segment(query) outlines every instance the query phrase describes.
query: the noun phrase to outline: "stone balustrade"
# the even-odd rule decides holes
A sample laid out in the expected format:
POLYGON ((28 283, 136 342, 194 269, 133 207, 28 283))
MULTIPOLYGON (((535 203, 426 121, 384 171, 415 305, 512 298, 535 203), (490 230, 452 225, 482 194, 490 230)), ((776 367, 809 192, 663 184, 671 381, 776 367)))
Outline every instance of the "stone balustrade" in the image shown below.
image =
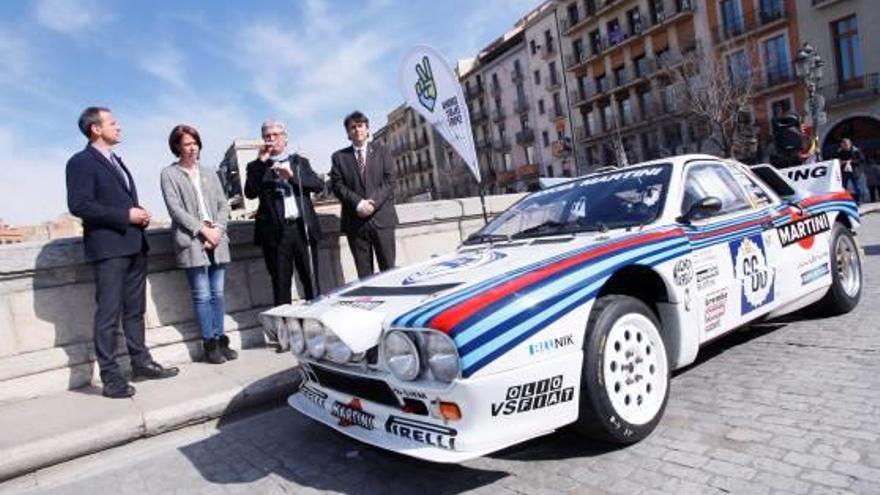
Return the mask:
MULTIPOLYGON (((93 274, 90 265, 84 263, 81 238, 69 238, 40 243, 27 243, 0 246, 0 402, 19 400, 84 386, 97 377, 92 340, 92 323, 94 308, 93 274)), ((148 231, 150 247, 147 289, 146 340, 155 358, 162 363, 174 364, 199 359, 201 342, 184 273, 174 265, 170 235, 166 228, 148 231)), ((252 244, 253 222, 232 222, 229 229, 233 259, 226 274, 226 330, 235 347, 264 345, 263 337, 256 316, 271 305, 271 287, 260 250, 252 244)), ((405 265, 453 249, 468 235, 483 225, 480 203, 476 198, 397 205, 401 223, 397 231, 397 265, 405 265)), ((320 242, 321 284, 325 290, 355 279, 356 273, 345 238, 339 234, 338 204, 318 209, 324 234, 320 242)), ((518 199, 520 195, 486 197, 489 216, 497 215, 518 199)), ((127 357, 120 355, 120 361, 127 367, 127 357)))

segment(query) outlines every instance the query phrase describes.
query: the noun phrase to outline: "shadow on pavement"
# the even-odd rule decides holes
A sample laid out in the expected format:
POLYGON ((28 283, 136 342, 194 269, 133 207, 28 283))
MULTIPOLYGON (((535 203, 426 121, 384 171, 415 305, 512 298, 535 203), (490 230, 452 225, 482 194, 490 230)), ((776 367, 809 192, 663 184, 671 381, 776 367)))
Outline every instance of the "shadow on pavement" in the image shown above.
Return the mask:
POLYGON ((520 461, 535 461, 558 460, 592 457, 602 455, 625 448, 627 446, 605 443, 592 439, 569 428, 565 427, 550 434, 527 441, 489 455, 492 458, 520 461))
MULTIPOLYGON (((476 489, 508 476, 508 472, 482 469, 453 464, 436 464, 399 455, 363 444, 303 416, 276 398, 266 403, 282 406, 271 410, 262 409, 256 413, 236 413, 237 405, 270 386, 263 380, 277 381, 277 377, 270 377, 254 383, 232 400, 229 408, 217 425, 219 433, 199 442, 182 447, 181 451, 207 482, 224 485, 255 483, 271 475, 282 478, 300 486, 342 493, 412 493, 453 494, 476 489)), ((259 492, 261 486, 258 482, 254 487, 259 492)))

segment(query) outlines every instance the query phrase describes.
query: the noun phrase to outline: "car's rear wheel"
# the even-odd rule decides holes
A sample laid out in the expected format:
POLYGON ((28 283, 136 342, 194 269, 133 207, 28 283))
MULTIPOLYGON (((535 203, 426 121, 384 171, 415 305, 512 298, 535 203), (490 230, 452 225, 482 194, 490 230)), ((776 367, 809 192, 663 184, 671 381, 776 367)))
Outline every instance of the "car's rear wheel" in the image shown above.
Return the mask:
POLYGON ((817 304, 817 308, 823 313, 831 315, 845 314, 855 308, 860 299, 862 287, 862 277, 861 260, 856 242, 850 230, 841 223, 835 223, 832 232, 830 247, 830 266, 832 282, 827 294, 817 304))
POLYGON ((626 444, 637 442, 650 434, 659 422, 667 403, 669 388, 669 366, 657 316, 641 300, 625 295, 609 295, 601 298, 595 303, 588 322, 584 344, 584 359, 582 371, 579 416, 574 428, 600 440, 626 444))

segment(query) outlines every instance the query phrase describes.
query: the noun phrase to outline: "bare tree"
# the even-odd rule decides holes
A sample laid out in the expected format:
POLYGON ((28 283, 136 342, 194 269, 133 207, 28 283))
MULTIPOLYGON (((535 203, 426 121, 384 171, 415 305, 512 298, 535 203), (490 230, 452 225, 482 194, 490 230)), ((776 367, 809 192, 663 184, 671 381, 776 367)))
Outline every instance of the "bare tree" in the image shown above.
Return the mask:
POLYGON ((686 54, 676 63, 661 63, 661 70, 667 74, 673 84, 673 95, 683 107, 682 109, 696 127, 706 129, 707 139, 715 144, 727 157, 742 149, 744 145, 741 141, 746 140, 745 146, 749 147, 754 132, 739 123, 746 121, 742 115, 751 114, 751 101, 753 94, 753 77, 748 61, 752 57, 745 57, 730 67, 726 64, 709 56, 700 48, 686 54))

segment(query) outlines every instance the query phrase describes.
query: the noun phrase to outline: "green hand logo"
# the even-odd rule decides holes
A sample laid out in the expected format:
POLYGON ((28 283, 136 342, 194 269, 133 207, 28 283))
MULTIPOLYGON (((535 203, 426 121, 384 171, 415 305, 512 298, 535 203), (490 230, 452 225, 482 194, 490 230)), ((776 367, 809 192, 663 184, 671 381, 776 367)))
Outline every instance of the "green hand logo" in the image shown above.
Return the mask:
POLYGON ((424 56, 421 64, 416 64, 415 69, 419 79, 415 85, 415 89, 420 102, 423 107, 432 112, 437 98, 437 90, 429 60, 427 56, 424 56))

